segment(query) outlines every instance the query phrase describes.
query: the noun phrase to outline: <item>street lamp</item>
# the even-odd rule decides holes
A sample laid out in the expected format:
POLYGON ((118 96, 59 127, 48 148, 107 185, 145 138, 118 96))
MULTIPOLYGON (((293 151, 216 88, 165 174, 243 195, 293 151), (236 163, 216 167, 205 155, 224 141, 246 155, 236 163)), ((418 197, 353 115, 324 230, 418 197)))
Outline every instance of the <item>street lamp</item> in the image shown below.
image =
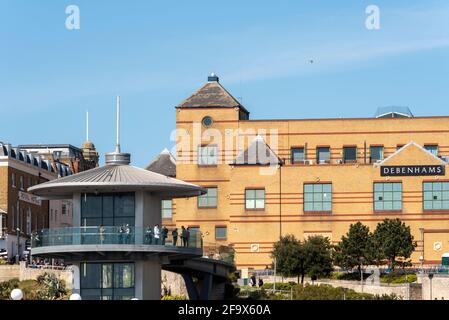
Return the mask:
POLYGON ((17 226, 16 230, 17 240, 17 249, 16 262, 19 263, 20 259, 20 230, 17 226))
POLYGON ((23 293, 21 289, 16 288, 11 291, 10 296, 12 300, 22 300, 23 298, 23 293))
POLYGON ((82 300, 81 296, 79 294, 75 293, 73 294, 71 294, 70 298, 69 296, 69 300, 82 300))

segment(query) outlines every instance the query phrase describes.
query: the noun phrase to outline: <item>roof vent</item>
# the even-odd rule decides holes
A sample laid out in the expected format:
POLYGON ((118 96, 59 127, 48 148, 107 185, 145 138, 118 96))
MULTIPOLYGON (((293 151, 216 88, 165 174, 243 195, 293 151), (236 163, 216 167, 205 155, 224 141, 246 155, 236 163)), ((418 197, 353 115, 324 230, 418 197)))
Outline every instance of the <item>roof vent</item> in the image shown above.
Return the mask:
POLYGON ((219 82, 219 78, 216 74, 212 72, 208 77, 208 81, 211 82, 219 82))

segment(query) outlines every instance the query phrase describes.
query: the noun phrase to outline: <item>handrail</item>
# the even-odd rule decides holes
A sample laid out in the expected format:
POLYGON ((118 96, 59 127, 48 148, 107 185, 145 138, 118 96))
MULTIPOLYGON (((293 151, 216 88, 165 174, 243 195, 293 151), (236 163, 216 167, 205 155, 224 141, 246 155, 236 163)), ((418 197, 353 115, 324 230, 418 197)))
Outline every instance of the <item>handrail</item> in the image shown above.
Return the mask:
POLYGON ((74 245, 106 245, 110 244, 117 245, 153 245, 186 248, 202 248, 202 244, 200 232, 196 230, 190 230, 188 235, 180 229, 177 229, 178 235, 172 233, 174 229, 168 230, 166 234, 160 229, 159 235, 155 235, 154 228, 147 227, 113 226, 85 226, 81 227, 72 227, 49 229, 45 229, 32 233, 31 244, 31 248, 37 248, 51 246, 74 245))

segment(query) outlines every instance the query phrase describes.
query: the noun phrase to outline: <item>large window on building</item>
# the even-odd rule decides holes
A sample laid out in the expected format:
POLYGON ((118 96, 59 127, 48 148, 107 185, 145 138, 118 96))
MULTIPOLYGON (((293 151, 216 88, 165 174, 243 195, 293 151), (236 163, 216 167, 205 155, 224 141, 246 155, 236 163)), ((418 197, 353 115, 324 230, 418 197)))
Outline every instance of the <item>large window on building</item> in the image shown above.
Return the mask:
POLYGON ((135 297, 135 278, 134 263, 81 263, 80 278, 80 294, 84 300, 129 300, 135 297))
POLYGON ((423 182, 423 206, 424 210, 449 210, 449 182, 423 182))
POLYGON ((424 149, 428 151, 433 154, 433 155, 438 156, 438 145, 424 145, 424 149))
POLYGON ((134 193, 112 193, 110 194, 83 194, 81 198, 81 225, 86 226, 121 226, 127 224, 134 227, 135 219, 135 200, 134 193))
POLYGON ((161 200, 161 214, 162 218, 167 219, 173 218, 172 217, 172 207, 173 201, 171 200, 161 200))
POLYGON ((332 212, 332 184, 328 183, 321 183, 319 184, 304 184, 304 212, 332 212))
POLYGON ((217 187, 208 187, 207 189, 206 187, 207 193, 198 197, 198 207, 201 208, 213 208, 217 207, 217 203, 218 195, 217 187))
POLYGON ((318 164, 323 163, 329 163, 330 161, 330 147, 317 147, 316 152, 316 160, 318 164))
POLYGON ((343 160, 345 163, 348 162, 356 162, 357 160, 357 147, 355 146, 346 146, 344 147, 343 148, 343 160))
POLYGON ((384 147, 382 146, 370 146, 370 161, 371 163, 375 163, 384 159, 384 147))
POLYGON ((215 239, 219 240, 223 240, 227 239, 227 227, 225 226, 216 226, 215 229, 215 239))
POLYGON ((291 148, 291 163, 293 164, 297 164, 299 163, 304 164, 305 156, 304 148, 302 147, 293 147, 295 148, 291 148))
POLYGON ((216 165, 218 162, 218 147, 215 145, 209 145, 205 146, 199 146, 198 149, 198 165, 216 165))
POLYGON ((264 209, 265 207, 265 189, 246 189, 245 192, 245 208, 248 209, 264 209))
POLYGON ((374 211, 398 211, 402 210, 402 182, 392 182, 390 183, 374 183, 374 211))

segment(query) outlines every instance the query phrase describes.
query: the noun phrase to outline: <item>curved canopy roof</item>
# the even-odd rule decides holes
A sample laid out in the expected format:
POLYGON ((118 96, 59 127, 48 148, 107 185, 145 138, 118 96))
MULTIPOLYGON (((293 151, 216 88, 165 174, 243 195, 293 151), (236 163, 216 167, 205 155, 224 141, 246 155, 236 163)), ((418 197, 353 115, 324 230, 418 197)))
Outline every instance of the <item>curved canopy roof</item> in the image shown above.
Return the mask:
POLYGON ((151 191, 162 196, 171 198, 197 196, 206 193, 206 190, 196 185, 188 183, 153 172, 129 165, 107 164, 105 166, 89 170, 73 175, 43 183, 29 188, 28 192, 47 199, 58 198, 71 198, 74 193, 109 192, 151 191))

